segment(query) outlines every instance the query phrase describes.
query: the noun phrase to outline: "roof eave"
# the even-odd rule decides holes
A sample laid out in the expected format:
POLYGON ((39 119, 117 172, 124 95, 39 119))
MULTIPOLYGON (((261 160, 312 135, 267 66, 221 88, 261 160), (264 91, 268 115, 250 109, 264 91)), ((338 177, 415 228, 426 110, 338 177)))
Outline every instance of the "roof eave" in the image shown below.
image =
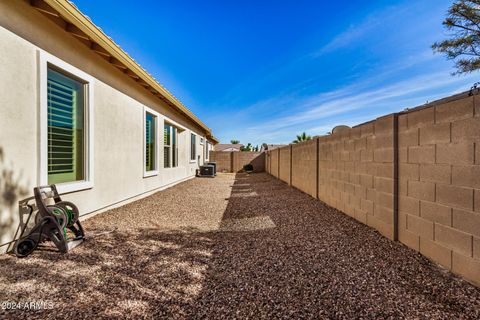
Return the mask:
POLYGON ((207 126, 187 108, 174 96, 160 84, 124 51, 109 37, 78 9, 75 5, 68 1, 64 0, 43 0, 50 6, 60 14, 64 18, 74 25, 96 42, 110 54, 117 59, 155 90, 156 90, 178 110, 203 129, 211 136, 211 129, 207 126))

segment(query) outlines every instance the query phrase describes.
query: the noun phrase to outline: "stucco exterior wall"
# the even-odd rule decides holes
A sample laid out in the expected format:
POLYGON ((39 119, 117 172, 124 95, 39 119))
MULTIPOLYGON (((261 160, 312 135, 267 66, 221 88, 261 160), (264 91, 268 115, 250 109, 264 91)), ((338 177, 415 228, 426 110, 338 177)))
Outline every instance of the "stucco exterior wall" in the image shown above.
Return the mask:
MULTIPOLYGON (((39 52, 46 52, 77 68, 95 78, 93 99, 94 127, 94 173, 94 188, 63 195, 64 199, 76 203, 83 215, 95 213, 145 195, 175 183, 194 176, 198 163, 190 161, 190 131, 197 134, 197 154, 203 163, 205 145, 200 145, 200 136, 206 136, 200 127, 150 93, 130 78, 111 65, 23 1, 0 1, 0 105, 0 169, 9 176, 0 183, 0 192, 3 196, 0 206, 0 245, 11 240, 18 224, 18 201, 32 195, 32 189, 39 184, 39 150, 40 146, 39 129, 39 52), (161 113, 158 121, 160 137, 158 147, 159 175, 143 178, 143 132, 144 128, 143 115, 144 106, 161 113), (179 164, 177 168, 163 168, 163 115, 188 129, 179 134, 179 164)), ((1 246, 0 251, 4 251, 7 246, 1 246)))

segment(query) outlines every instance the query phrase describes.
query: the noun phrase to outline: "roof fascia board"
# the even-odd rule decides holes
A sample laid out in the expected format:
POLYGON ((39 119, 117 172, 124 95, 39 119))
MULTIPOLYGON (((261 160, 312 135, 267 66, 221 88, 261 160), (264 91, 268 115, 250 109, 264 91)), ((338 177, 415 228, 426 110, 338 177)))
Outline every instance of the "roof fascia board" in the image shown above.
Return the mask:
POLYGON ((77 27, 111 54, 115 58, 127 66, 130 70, 136 74, 149 85, 156 90, 179 110, 192 120, 209 134, 211 134, 211 129, 207 126, 187 108, 176 98, 162 86, 124 51, 109 37, 102 31, 74 5, 68 1, 64 0, 43 0, 49 5, 70 22, 77 27))

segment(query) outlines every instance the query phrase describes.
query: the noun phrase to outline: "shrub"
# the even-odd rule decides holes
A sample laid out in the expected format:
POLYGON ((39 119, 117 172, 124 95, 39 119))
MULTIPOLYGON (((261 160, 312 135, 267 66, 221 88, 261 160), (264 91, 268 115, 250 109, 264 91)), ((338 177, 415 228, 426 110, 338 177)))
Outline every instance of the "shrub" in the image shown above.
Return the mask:
POLYGON ((243 170, 246 171, 253 171, 253 165, 251 164, 247 164, 243 166, 243 170))

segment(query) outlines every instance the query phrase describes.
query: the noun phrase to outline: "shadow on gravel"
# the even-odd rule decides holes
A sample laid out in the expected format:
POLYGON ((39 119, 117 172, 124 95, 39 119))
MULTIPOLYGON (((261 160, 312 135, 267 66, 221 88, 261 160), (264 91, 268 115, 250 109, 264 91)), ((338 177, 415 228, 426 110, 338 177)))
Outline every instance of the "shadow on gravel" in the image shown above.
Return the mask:
POLYGON ((0 318, 33 319, 80 317, 88 319, 107 318, 157 318, 161 316, 185 318, 193 300, 199 293, 204 282, 204 276, 211 256, 212 240, 199 234, 188 232, 169 232, 154 230, 141 230, 137 233, 124 233, 114 232, 103 237, 89 240, 73 252, 62 255, 47 248, 40 250, 27 259, 4 259, 0 261, 0 302, 38 302, 53 303, 53 310, 0 310, 0 318))
MULTIPOLYGON (((239 318, 446 318, 479 318, 480 290, 443 271, 422 256, 398 243, 392 242, 368 227, 265 174, 237 174, 220 225, 232 220, 264 221, 260 217, 269 217, 275 226, 248 231, 202 231, 195 227, 182 227, 175 230, 165 230, 144 227, 127 231, 117 231, 89 239, 85 244, 64 255, 44 250, 35 253, 27 259, 0 257, 0 301, 51 301, 55 306, 53 310, 34 311, 0 310, 0 318, 152 318, 239 318)), ((207 182, 192 182, 188 187, 211 183, 221 183, 212 179, 207 182)), ((166 190, 160 197, 168 198, 169 194, 166 190)), ((99 229, 90 231, 106 231, 102 224, 99 229)))

